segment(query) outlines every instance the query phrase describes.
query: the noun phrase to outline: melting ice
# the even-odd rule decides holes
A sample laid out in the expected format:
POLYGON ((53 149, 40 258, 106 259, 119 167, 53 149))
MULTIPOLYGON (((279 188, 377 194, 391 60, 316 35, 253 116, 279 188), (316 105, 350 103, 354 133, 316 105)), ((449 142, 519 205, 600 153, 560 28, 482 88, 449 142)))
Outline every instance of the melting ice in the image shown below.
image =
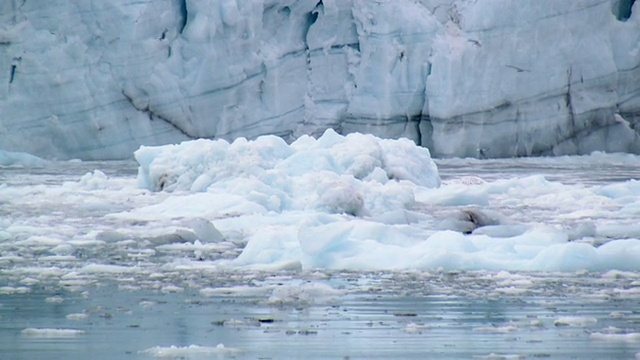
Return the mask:
POLYGON ((187 216, 208 218, 222 234, 240 234, 245 247, 236 259, 218 262, 217 266, 273 269, 284 266, 299 266, 304 268, 375 270, 390 269, 538 270, 548 271, 605 270, 611 269, 638 270, 640 251, 639 228, 631 218, 638 210, 639 183, 634 180, 604 186, 590 187, 553 182, 540 175, 491 181, 469 176, 451 180, 441 186, 438 171, 427 150, 405 140, 382 140, 370 135, 354 134, 342 136, 330 130, 318 139, 304 137, 290 145, 276 137, 262 137, 254 141, 240 139, 233 142, 200 140, 162 147, 143 147, 134 154, 139 163, 138 184, 144 188, 169 194, 162 202, 109 216, 121 219, 166 221, 187 216))
MULTIPOLYGON (((317 139, 305 136, 290 144, 270 135, 251 141, 240 139, 233 142, 200 140, 158 147, 142 147, 134 154, 139 166, 136 180, 131 176, 109 176, 99 169, 61 185, 4 183, 0 189, 0 198, 7 215, 2 218, 2 256, 0 262, 24 273, 26 285, 33 266, 73 284, 81 274, 132 274, 155 269, 146 267, 162 258, 162 269, 268 269, 435 270, 607 271, 640 269, 640 228, 634 219, 640 210, 640 183, 634 179, 597 185, 551 181, 551 174, 495 179, 485 174, 454 176, 442 181, 428 150, 405 140, 387 140, 355 133, 343 137, 330 130, 317 139)), ((640 162, 636 156, 595 154, 584 158, 558 158, 547 162, 559 166, 576 162, 623 161, 640 162)), ((478 160, 442 160, 443 166, 454 166, 478 160)))

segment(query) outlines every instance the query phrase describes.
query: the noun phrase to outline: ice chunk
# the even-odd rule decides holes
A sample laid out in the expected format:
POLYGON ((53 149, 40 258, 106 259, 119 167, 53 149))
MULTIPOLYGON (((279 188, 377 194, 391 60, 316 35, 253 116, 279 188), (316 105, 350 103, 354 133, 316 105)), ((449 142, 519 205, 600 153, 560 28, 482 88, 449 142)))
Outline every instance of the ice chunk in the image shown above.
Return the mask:
POLYGON ((66 338, 79 336, 85 333, 83 330, 71 329, 47 328, 26 328, 21 331, 21 334, 28 337, 39 338, 66 338))
POLYGON ((626 333, 622 334, 614 333, 609 333, 595 332, 590 334, 590 338, 594 340, 606 341, 617 342, 634 342, 632 343, 640 342, 640 333, 626 333))
POLYGON ((598 262, 598 253, 596 249, 590 245, 582 243, 566 243, 564 244, 556 244, 548 247, 543 250, 531 261, 530 266, 534 269, 548 270, 555 269, 562 271, 576 271, 588 269, 598 262))
MULTIPOLYGON (((141 147, 135 155, 140 165, 138 176, 139 185, 152 190, 175 191, 205 191, 235 198, 236 212, 248 212, 239 205, 244 203, 249 207, 263 206, 262 212, 309 209, 311 207, 333 213, 343 213, 354 215, 374 214, 406 207, 414 202, 413 188, 418 187, 437 187, 440 181, 436 165, 431 159, 427 149, 419 147, 407 140, 382 140, 371 135, 353 134, 342 136, 329 128, 317 141, 310 137, 302 138, 289 146, 280 139, 272 136, 261 137, 252 141, 239 139, 230 144, 223 140, 210 141, 200 140, 162 147, 141 147)), ((175 204, 173 208, 183 215, 212 214, 213 206, 201 207, 199 200, 188 203, 175 204)), ((220 210, 227 203, 221 198, 214 202, 220 210)), ((150 212, 157 213, 161 210, 149 208, 150 212)), ((172 203, 179 200, 168 198, 172 203)))
POLYGON ((315 205, 319 208, 324 208, 333 213, 342 213, 352 215, 354 216, 363 215, 364 205, 363 197, 355 187, 345 182, 324 181, 318 188, 318 199, 315 205))
POLYGON ((15 152, 11 152, 5 151, 0 149, 0 167, 19 166, 27 166, 31 167, 36 166, 42 166, 47 165, 48 161, 33 155, 27 153, 15 152))
POLYGON ((317 141, 307 137, 289 146, 280 139, 272 136, 264 136, 252 141, 240 138, 230 144, 223 140, 210 141, 201 139, 162 147, 142 147, 134 153, 140 166, 138 176, 139 186, 153 190, 184 190, 201 191, 213 183, 235 178, 256 177, 269 184, 270 176, 277 175, 285 171, 287 175, 298 176, 325 171, 349 175, 357 179, 365 179, 377 169, 381 168, 386 172, 389 179, 408 180, 417 185, 428 187, 438 187, 440 182, 436 166, 426 148, 422 148, 407 140, 382 140, 371 135, 353 134, 342 136, 329 128, 317 141))
POLYGON ((174 346, 164 347, 158 346, 144 350, 141 352, 157 358, 187 358, 195 356, 236 356, 242 353, 242 349, 226 347, 222 344, 218 344, 217 346, 211 347, 195 345, 191 345, 183 347, 174 346))
POLYGON ((554 320, 554 326, 562 326, 583 327, 587 327, 596 325, 598 321, 597 318, 592 317, 580 316, 564 316, 558 318, 554 320))
POLYGON ((89 315, 86 313, 73 313, 71 314, 66 315, 66 316, 67 319, 75 321, 80 321, 88 319, 89 315))
POLYGON ((189 220, 187 224, 190 226, 200 241, 209 242, 219 242, 224 240, 224 236, 220 232, 211 222, 205 219, 201 218, 195 218, 189 220))

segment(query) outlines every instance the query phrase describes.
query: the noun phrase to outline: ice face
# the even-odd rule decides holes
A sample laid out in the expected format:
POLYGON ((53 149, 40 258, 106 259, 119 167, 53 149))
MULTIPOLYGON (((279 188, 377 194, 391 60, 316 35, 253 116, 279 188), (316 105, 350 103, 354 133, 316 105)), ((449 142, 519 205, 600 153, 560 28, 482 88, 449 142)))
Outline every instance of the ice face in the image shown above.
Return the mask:
POLYGON ((270 133, 292 140, 304 134, 320 135, 328 127, 344 133, 359 131, 390 138, 406 137, 431 149, 435 156, 494 157, 524 155, 588 153, 595 150, 640 152, 640 144, 635 129, 640 119, 640 12, 638 2, 624 0, 538 1, 522 4, 506 0, 487 2, 429 0, 367 1, 228 0, 212 2, 193 0, 156 2, 121 0, 108 2, 54 0, 45 4, 6 2, 0 3, 0 85, 0 146, 7 151, 26 152, 48 158, 127 159, 140 144, 157 145, 197 138, 251 138, 270 133))

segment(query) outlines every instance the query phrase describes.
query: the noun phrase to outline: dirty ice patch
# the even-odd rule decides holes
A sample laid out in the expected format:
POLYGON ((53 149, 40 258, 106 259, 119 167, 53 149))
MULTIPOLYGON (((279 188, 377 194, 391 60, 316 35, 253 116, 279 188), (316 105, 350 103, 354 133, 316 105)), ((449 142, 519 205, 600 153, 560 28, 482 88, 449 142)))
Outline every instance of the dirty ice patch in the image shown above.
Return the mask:
POLYGON ((317 139, 307 136, 301 137, 290 145, 277 136, 262 136, 255 140, 237 139, 232 143, 222 140, 195 140, 173 145, 154 147, 142 147, 134 153, 139 165, 137 180, 140 187, 155 191, 174 191, 206 192, 238 195, 271 211, 277 211, 318 209, 329 212, 362 215, 373 213, 382 213, 398 207, 403 208, 413 201, 413 190, 416 186, 433 188, 439 186, 440 180, 436 166, 426 148, 418 147, 408 139, 384 140, 371 135, 355 133, 343 136, 330 129, 317 139))

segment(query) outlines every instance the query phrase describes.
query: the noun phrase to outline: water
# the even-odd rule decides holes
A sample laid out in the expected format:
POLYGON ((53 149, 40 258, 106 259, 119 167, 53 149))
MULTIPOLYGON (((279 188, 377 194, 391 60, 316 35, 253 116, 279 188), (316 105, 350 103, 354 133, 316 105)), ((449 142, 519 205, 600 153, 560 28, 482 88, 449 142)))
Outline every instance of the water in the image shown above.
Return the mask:
MULTIPOLYGON (((193 250, 165 249, 148 245, 159 239, 151 235, 135 244, 124 241, 91 242, 98 230, 104 232, 123 225, 103 215, 140 206, 107 190, 95 193, 63 185, 77 180, 86 173, 97 169, 129 185, 134 183, 136 165, 129 162, 82 162, 32 169, 14 168, 0 169, 0 189, 22 198, 0 200, 0 220, 4 228, 15 223, 24 228, 24 236, 0 241, 0 359, 150 359, 172 351, 168 358, 308 359, 541 358, 564 359, 633 359, 640 350, 640 339, 614 335, 640 333, 639 272, 576 273, 543 273, 427 271, 380 272, 283 270, 274 272, 242 271, 219 272, 206 267, 181 269, 174 264, 193 254, 193 250), (64 242, 55 239, 66 236, 72 236, 77 246, 65 253, 64 242), (94 272, 90 264, 100 264, 113 267, 94 272), (316 284, 328 284, 333 291, 316 290, 316 284), (77 330, 74 334, 45 329, 77 330), (33 235, 45 238, 34 242, 33 235)), ((548 179, 566 184, 607 184, 640 178, 640 168, 633 162, 608 163, 592 159, 575 158, 556 160, 533 159, 480 161, 470 160, 439 160, 440 176, 446 181, 464 176, 480 176, 487 181, 543 173, 548 179)), ((221 248, 216 256, 234 258, 241 248, 221 248)), ((540 221, 555 222, 553 211, 536 213, 540 221)))
MULTIPOLYGON (((458 359, 480 357, 492 354, 517 355, 523 358, 630 359, 638 350, 638 343, 597 341, 591 339, 588 332, 597 326, 562 326, 555 324, 560 317, 570 315, 596 319, 598 328, 637 329, 640 324, 637 302, 620 297, 610 301, 588 298, 589 291, 603 287, 598 277, 586 275, 579 277, 539 278, 540 286, 520 296, 496 296, 487 274, 331 274, 343 282, 368 280, 370 291, 345 295, 331 304, 295 304, 265 305, 262 297, 207 297, 196 291, 169 293, 148 290, 124 291, 109 282, 87 288, 81 293, 55 289, 41 289, 22 295, 3 296, 0 311, 0 349, 3 359, 78 359, 151 358, 144 350, 159 346, 200 344, 214 347, 219 343, 241 349, 241 353, 227 354, 228 358, 266 359, 299 358, 393 358, 420 359, 425 357, 458 359), (20 332, 28 327, 41 328, 71 328, 85 331, 81 335, 70 337, 30 337, 20 332), (86 319, 68 320, 67 314, 87 314, 86 319), (461 284, 472 285, 477 289, 462 289, 461 284)), ((188 358, 208 358, 194 355, 188 358)))

